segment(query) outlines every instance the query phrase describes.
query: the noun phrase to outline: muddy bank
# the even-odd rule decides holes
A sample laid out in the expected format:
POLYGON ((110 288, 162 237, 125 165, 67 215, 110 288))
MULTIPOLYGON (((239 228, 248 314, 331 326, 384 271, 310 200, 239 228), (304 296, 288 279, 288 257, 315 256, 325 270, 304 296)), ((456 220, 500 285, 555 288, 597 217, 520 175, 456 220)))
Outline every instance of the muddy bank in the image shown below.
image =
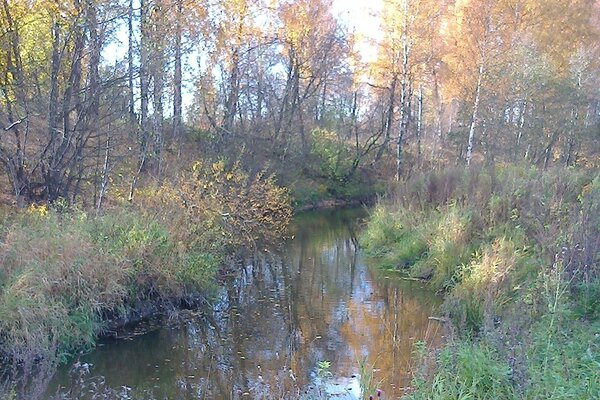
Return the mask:
POLYGON ((329 210, 367 206, 373 205, 376 201, 377 197, 374 195, 372 196, 348 199, 341 198, 327 199, 320 200, 312 203, 302 205, 294 209, 295 213, 310 211, 329 210))
POLYGON ((177 318, 181 312, 188 310, 200 310, 204 307, 210 306, 207 297, 203 294, 198 293, 181 298, 143 300, 137 301, 129 307, 125 313, 107 312, 103 313, 103 319, 105 327, 98 335, 98 339, 123 338, 141 334, 164 326, 166 319, 177 318))

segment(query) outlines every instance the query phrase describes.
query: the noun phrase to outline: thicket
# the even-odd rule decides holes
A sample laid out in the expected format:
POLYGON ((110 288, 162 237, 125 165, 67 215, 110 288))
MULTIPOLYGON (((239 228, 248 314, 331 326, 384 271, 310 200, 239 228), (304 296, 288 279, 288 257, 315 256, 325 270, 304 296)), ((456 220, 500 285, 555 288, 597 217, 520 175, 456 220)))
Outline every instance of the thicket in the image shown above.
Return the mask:
POLYGON ((503 167, 496 170, 456 169, 411 177, 377 207, 362 238, 363 245, 371 256, 379 257, 387 267, 402 269, 414 278, 426 280, 446 295, 442 311, 445 315, 446 345, 442 350, 420 351, 420 367, 415 370, 415 389, 409 399, 486 399, 499 398, 590 399, 600 397, 600 320, 600 175, 595 171, 558 168, 543 172, 533 168, 503 167))
POLYGON ((117 204, 101 213, 73 208, 59 201, 49 205, 33 205, 24 211, 6 214, 3 219, 0 241, 0 349, 5 365, 14 365, 19 370, 33 373, 40 360, 52 363, 59 362, 75 352, 90 348, 98 335, 104 331, 107 320, 125 317, 144 303, 179 306, 209 295, 219 268, 236 255, 260 246, 276 245, 282 239, 291 216, 290 200, 286 190, 277 186, 272 178, 261 174, 249 175, 235 165, 228 167, 224 162, 198 163, 178 181, 172 184, 150 185, 139 191, 136 204, 117 204))

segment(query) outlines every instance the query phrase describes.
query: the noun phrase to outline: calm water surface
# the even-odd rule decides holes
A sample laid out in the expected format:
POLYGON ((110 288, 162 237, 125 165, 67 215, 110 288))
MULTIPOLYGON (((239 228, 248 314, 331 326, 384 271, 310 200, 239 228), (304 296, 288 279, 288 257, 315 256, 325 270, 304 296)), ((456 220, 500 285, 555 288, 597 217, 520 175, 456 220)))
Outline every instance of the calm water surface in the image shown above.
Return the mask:
MULTIPOLYGON (((297 217, 292 230, 293 237, 280 255, 268 254, 242 264, 242 275, 225 283, 211 311, 191 316, 184 323, 177 323, 131 339, 103 341, 96 349, 78 360, 91 366, 88 378, 114 388, 125 387, 128 398, 187 399, 267 399, 293 398, 315 387, 318 361, 330 361, 332 378, 327 388, 333 398, 359 398, 360 361, 365 359, 374 371, 373 382, 377 382, 387 399, 399 398, 410 383, 411 357, 414 341, 426 339, 434 342, 438 335, 436 323, 428 320, 439 305, 439 299, 416 282, 403 281, 396 274, 384 272, 364 259, 358 249, 356 237, 365 213, 357 209, 303 214, 297 217)), ((65 369, 57 374, 54 385, 68 389, 72 383, 65 369)))

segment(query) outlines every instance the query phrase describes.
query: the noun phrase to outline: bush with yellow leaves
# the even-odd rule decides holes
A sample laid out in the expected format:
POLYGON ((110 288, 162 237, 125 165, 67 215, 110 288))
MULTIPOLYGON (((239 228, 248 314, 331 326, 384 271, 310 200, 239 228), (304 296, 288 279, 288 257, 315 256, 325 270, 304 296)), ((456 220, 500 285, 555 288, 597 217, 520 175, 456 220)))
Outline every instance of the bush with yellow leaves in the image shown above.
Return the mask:
POLYGON ((276 245, 282 242, 285 237, 287 227, 292 217, 292 208, 288 190, 277 185, 273 176, 267 175, 263 172, 251 175, 243 171, 237 162, 228 168, 224 161, 205 163, 198 161, 193 166, 190 171, 184 174, 177 183, 146 189, 140 199, 144 209, 159 215, 161 219, 174 228, 181 241, 195 246, 199 243, 206 245, 210 242, 214 246, 236 252, 242 248, 253 249, 276 245))

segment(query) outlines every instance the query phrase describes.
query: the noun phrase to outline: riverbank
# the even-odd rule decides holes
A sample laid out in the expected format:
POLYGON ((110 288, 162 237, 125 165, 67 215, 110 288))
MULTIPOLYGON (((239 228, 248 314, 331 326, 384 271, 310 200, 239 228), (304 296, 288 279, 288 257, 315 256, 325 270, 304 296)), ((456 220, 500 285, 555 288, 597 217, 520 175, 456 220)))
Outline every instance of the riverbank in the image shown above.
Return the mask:
POLYGON ((60 396, 44 398, 72 399, 119 398, 113 394, 123 387, 129 388, 128 399, 174 399, 223 398, 324 399, 339 396, 356 398, 367 391, 375 395, 376 383, 387 398, 398 398, 410 381, 408 370, 412 356, 411 347, 416 340, 438 341, 437 332, 428 331, 428 318, 439 305, 439 298, 420 284, 403 280, 396 274, 383 273, 375 266, 365 263, 356 245, 356 236, 367 210, 360 207, 303 213, 295 216, 289 229, 290 237, 281 249, 247 259, 240 266, 241 272, 224 280, 219 287, 219 293, 207 311, 184 313, 185 317, 154 325, 152 332, 125 340, 104 340, 97 348, 77 358, 77 362, 60 367, 47 392, 51 395, 60 391, 60 396), (73 374, 72 366, 90 365, 83 377, 73 374), (327 366, 327 373, 321 371, 321 380, 314 375, 320 366, 327 366), (369 382, 360 378, 363 371, 374 374, 369 382), (290 342, 296 345, 293 351, 287 351, 290 342), (356 354, 364 354, 359 361, 356 354))
POLYGON ((597 398, 600 394, 598 367, 600 360, 600 305, 598 301, 600 292, 600 177, 597 172, 556 169, 546 172, 516 167, 504 167, 492 172, 453 170, 413 177, 375 209, 361 241, 368 254, 381 260, 388 268, 401 269, 414 278, 427 280, 430 286, 445 294, 443 309, 446 319, 446 346, 440 351, 431 351, 419 346, 420 366, 415 369, 412 392, 407 398, 416 399, 475 398, 511 398, 578 399, 597 398))
POLYGON ((25 210, 8 212, 3 218, 0 252, 0 349, 5 365, 16 366, 27 374, 42 360, 51 366, 66 360, 70 355, 93 347, 97 337, 118 329, 124 324, 160 310, 185 307, 211 296, 220 270, 239 254, 277 244, 283 239, 291 216, 291 207, 287 191, 275 185, 272 179, 259 176, 252 179, 239 171, 231 171, 218 164, 204 169, 197 167, 192 174, 173 185, 150 186, 140 190, 135 203, 117 202, 101 213, 94 210, 82 210, 61 204, 31 206, 25 210))
POLYGON ((371 174, 366 174, 344 181, 333 178, 329 178, 301 177, 291 178, 287 177, 287 181, 282 182, 282 185, 290 188, 291 195, 293 199, 293 205, 295 212, 302 212, 314 210, 321 210, 341 208, 356 207, 365 204, 370 205, 374 204, 378 196, 384 193, 384 188, 381 177, 371 174))
POLYGON ((350 198, 342 198, 324 199, 316 201, 316 202, 299 206, 293 210, 297 213, 301 213, 310 211, 329 210, 360 207, 361 206, 368 206, 375 203, 377 195, 374 193, 366 197, 350 198))

